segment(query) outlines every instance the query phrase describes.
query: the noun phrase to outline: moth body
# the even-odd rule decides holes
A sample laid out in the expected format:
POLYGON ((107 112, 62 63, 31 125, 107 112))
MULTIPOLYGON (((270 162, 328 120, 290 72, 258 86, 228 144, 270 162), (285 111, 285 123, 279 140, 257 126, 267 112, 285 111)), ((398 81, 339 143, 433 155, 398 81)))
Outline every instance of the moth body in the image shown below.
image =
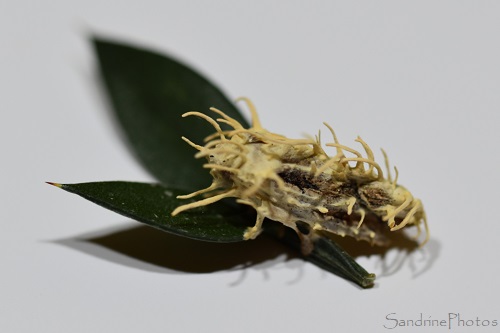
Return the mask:
POLYGON ((290 139, 263 129, 253 106, 249 100, 245 99, 252 113, 252 127, 247 129, 218 109, 210 109, 222 117, 216 120, 200 112, 188 112, 182 116, 199 116, 214 126, 216 133, 208 137, 203 147, 183 138, 186 142, 198 150, 197 158, 207 157, 208 163, 203 166, 209 169, 214 181, 208 188, 180 197, 185 199, 207 193, 207 198, 180 206, 173 211, 172 216, 186 210, 210 204, 227 197, 236 197, 238 202, 253 207, 257 213, 256 224, 245 232, 244 239, 253 239, 260 233, 264 217, 279 222, 296 231, 302 241, 303 252, 308 253, 312 248, 312 240, 321 233, 331 233, 367 241, 377 245, 388 245, 387 231, 395 231, 407 226, 416 226, 420 235, 422 222, 426 231, 425 243, 429 237, 425 213, 421 202, 413 197, 410 192, 397 183, 397 168, 395 180, 391 178, 387 157, 384 152, 388 177, 384 178, 382 168, 375 162, 372 150, 361 138, 357 139, 365 151, 366 157, 356 150, 340 144, 333 130, 326 124, 332 134, 334 142, 325 144, 336 149, 336 155, 331 157, 323 150, 319 136, 314 139, 290 139), (218 123, 228 124, 232 129, 223 131, 218 123), (346 152, 353 156, 347 158, 346 152))

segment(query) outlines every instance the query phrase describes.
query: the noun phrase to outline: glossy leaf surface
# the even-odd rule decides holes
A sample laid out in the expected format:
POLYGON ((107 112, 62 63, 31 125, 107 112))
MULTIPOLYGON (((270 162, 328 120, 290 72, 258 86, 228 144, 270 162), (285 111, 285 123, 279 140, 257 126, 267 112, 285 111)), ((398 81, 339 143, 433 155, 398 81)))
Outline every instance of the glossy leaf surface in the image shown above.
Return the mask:
POLYGON ((63 189, 76 194, 110 210, 167 232, 190 238, 206 241, 219 242, 235 242, 243 240, 242 236, 246 227, 244 216, 238 208, 219 203, 185 212, 174 217, 170 215, 174 208, 190 201, 176 199, 177 195, 186 193, 160 185, 131 182, 113 181, 109 182, 97 182, 74 184, 53 184, 63 189))

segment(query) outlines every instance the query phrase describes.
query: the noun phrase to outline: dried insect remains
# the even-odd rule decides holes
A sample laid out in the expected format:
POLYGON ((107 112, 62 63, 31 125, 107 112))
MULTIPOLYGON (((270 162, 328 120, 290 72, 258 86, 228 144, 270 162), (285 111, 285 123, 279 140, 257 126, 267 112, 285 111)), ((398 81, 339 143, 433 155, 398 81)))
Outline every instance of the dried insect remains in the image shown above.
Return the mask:
POLYGON ((312 239, 320 233, 332 233, 370 242, 377 245, 388 245, 386 230, 395 231, 407 226, 417 226, 417 239, 420 235, 422 222, 427 235, 422 245, 429 240, 428 225, 422 203, 403 187, 397 184, 398 172, 394 167, 396 178, 392 179, 387 156, 383 150, 387 175, 385 179, 382 169, 375 160, 371 148, 359 137, 355 140, 362 145, 366 157, 356 150, 340 144, 333 129, 325 123, 333 137, 333 142, 325 145, 336 149, 336 156, 329 157, 322 147, 320 135, 309 139, 291 139, 269 132, 262 127, 254 106, 248 99, 242 98, 248 105, 252 115, 252 125, 248 130, 235 120, 216 108, 209 109, 221 117, 216 120, 200 112, 187 112, 182 116, 196 116, 204 119, 214 127, 216 132, 205 139, 205 146, 198 145, 183 137, 182 139, 199 151, 194 157, 209 159, 204 167, 209 169, 214 181, 209 187, 177 198, 187 199, 207 192, 209 197, 177 207, 172 213, 173 216, 190 209, 207 205, 228 197, 235 197, 239 203, 253 207, 257 213, 256 224, 245 232, 244 239, 253 239, 260 233, 264 218, 278 221, 295 230, 301 239, 303 252, 308 253, 312 248, 312 239), (232 129, 222 130, 219 123, 229 125, 232 129))

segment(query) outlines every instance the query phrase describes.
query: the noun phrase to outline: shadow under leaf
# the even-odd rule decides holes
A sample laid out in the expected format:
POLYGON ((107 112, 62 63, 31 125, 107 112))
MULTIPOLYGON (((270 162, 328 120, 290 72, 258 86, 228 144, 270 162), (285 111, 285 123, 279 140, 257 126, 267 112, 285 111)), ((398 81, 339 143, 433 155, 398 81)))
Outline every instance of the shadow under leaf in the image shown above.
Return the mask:
POLYGON ((173 272, 206 273, 258 265, 262 268, 266 261, 271 264, 276 263, 275 258, 284 256, 286 261, 296 258, 301 258, 299 254, 271 237, 263 235, 252 241, 246 241, 234 243, 213 243, 194 240, 166 233, 147 226, 136 226, 118 229, 114 228, 55 241, 53 242, 109 261, 127 266, 150 271, 165 272, 169 270, 173 272))
MULTIPOLYGON (((292 262, 292 259, 303 258, 299 253, 271 236, 263 234, 254 240, 234 243, 216 243, 200 241, 178 236, 155 229, 150 226, 128 224, 124 226, 109 228, 68 238, 52 241, 52 243, 62 245, 92 256, 125 266, 147 271, 172 274, 193 273, 205 273, 253 267, 261 271, 284 262, 292 262)), ((394 245, 388 248, 378 247, 372 247, 368 242, 357 242, 350 238, 333 237, 335 241, 347 251, 352 257, 367 257, 374 256, 378 258, 378 277, 387 276, 394 274, 405 266, 412 270, 413 279, 423 274, 431 268, 439 256, 441 246, 439 242, 432 240, 422 249, 417 248, 416 243, 403 236, 396 235, 392 240, 394 245)))

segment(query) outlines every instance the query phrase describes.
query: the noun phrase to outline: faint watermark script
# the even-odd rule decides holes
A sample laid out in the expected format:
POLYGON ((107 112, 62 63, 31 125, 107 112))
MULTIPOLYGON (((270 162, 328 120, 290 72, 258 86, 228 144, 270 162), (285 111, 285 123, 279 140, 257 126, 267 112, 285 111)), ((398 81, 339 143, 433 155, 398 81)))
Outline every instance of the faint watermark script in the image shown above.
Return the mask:
POLYGON ((390 330, 399 328, 414 327, 428 328, 431 327, 441 327, 450 330, 458 328, 466 328, 493 327, 497 327, 499 323, 497 319, 486 318, 482 318, 478 316, 469 316, 458 313, 449 313, 445 316, 435 317, 421 313, 412 318, 401 316, 394 312, 393 312, 386 315, 383 327, 390 330))

